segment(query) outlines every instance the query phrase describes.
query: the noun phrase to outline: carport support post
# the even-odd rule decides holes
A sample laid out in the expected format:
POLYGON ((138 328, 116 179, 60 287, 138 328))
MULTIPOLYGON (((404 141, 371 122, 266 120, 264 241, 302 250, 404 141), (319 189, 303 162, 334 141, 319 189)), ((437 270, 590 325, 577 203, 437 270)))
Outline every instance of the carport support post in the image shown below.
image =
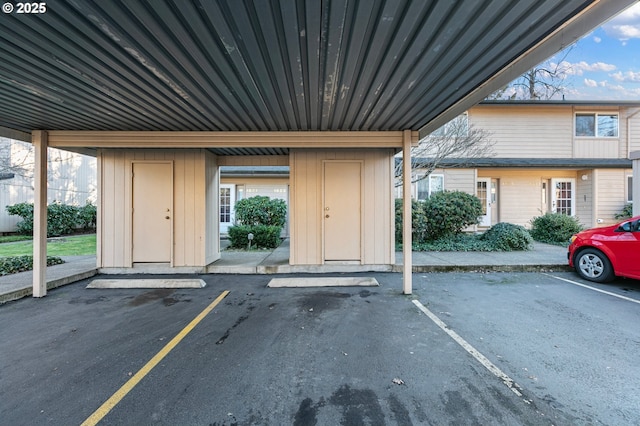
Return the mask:
POLYGON ((33 236, 33 297, 42 297, 46 296, 47 289, 46 278, 47 256, 47 151, 48 144, 47 135, 45 131, 37 130, 32 132, 32 142, 35 152, 34 179, 34 185, 35 193, 34 197, 33 236))
POLYGON ((411 160, 411 131, 406 129, 403 133, 403 225, 403 294, 412 294, 412 224, 411 201, 411 171, 412 167, 411 160))
POLYGON ((640 151, 634 151, 630 153, 630 158, 632 161, 633 172, 632 179, 632 200, 634 200, 632 211, 632 215, 635 216, 640 215, 640 151))

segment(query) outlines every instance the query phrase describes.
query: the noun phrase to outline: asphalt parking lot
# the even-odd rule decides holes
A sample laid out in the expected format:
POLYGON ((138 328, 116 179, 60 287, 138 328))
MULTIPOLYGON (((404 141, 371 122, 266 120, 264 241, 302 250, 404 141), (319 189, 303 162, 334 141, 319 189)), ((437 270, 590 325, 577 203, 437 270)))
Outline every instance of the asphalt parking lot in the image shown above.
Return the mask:
POLYGON ((25 299, 0 305, 0 423, 10 425, 132 424, 201 425, 397 425, 489 424, 530 425, 601 424, 610 425, 639 424, 640 281, 620 280, 608 285, 589 284, 571 273, 448 273, 414 274, 414 295, 401 296, 401 274, 373 274, 381 287, 266 289, 270 275, 202 275, 208 286, 201 289, 86 289, 87 280, 51 291, 45 299, 25 299))

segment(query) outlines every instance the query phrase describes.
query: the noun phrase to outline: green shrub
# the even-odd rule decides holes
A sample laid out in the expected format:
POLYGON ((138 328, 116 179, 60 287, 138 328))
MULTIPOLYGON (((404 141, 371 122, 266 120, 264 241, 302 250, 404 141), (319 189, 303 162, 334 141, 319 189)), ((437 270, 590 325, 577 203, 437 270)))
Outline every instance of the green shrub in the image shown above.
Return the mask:
POLYGON ((518 251, 529 250, 533 242, 533 239, 527 230, 523 226, 502 222, 494 225, 480 236, 480 239, 487 242, 494 250, 501 251, 518 251))
POLYGON ((559 213, 547 213, 542 216, 536 217, 531 220, 532 228, 530 233, 534 240, 541 242, 553 244, 558 244, 567 243, 571 236, 583 229, 582 225, 574 217, 559 213))
POLYGON ((256 248, 275 248, 279 246, 281 242, 280 235, 282 227, 278 226, 258 225, 236 225, 238 226, 233 226, 228 229, 228 234, 230 242, 230 247, 235 248, 248 248, 248 234, 251 233, 255 236, 252 241, 251 247, 256 248))
MULTIPOLYGON (((22 256, 4 257, 0 258, 0 276, 2 276, 20 272, 32 270, 33 268, 33 256, 26 255, 22 256)), ((47 256, 47 266, 50 266, 65 263, 61 258, 52 256, 47 256)))
POLYGON ((287 210, 285 201, 278 199, 271 199, 265 196, 257 196, 239 200, 235 206, 235 216, 238 223, 244 225, 263 225, 283 227, 285 223, 286 219, 287 210))
POLYGON ((482 214, 482 206, 480 201, 476 196, 460 191, 443 191, 432 195, 429 199, 424 202, 424 210, 427 221, 427 233, 426 238, 429 240, 436 240, 447 236, 461 233, 466 227, 479 223, 479 218, 482 214))
POLYGON ((51 237, 70 234, 75 231, 78 218, 78 208, 75 206, 55 202, 47 206, 47 236, 51 237))
POLYGON ((631 203, 627 203, 623 208, 620 213, 614 215, 615 219, 619 219, 621 220, 631 218, 633 214, 632 209, 633 211, 633 204, 631 203))
MULTIPOLYGON (((424 203, 412 199, 412 240, 415 242, 421 242, 425 240, 427 228, 427 219, 424 210, 424 203)), ((395 199, 395 235, 397 244, 403 241, 403 199, 395 199)))
POLYGON ((77 226, 81 228, 86 231, 95 229, 97 221, 97 207, 88 200, 84 206, 78 208, 77 222, 77 226))
POLYGON ((13 215, 21 217, 23 220, 17 223, 17 232, 21 234, 28 235, 33 235, 33 225, 34 205, 31 203, 18 203, 18 204, 6 206, 6 210, 9 215, 13 215))
MULTIPOLYGON (((51 237, 70 234, 76 232, 79 227, 85 230, 95 229, 96 223, 97 211, 96 206, 89 202, 85 206, 81 207, 54 202, 47 206, 47 236, 51 237)), ((16 225, 18 233, 26 235, 33 235, 33 227, 34 205, 31 203, 19 203, 11 206, 6 206, 7 212, 11 215, 20 216, 23 220, 16 225)))

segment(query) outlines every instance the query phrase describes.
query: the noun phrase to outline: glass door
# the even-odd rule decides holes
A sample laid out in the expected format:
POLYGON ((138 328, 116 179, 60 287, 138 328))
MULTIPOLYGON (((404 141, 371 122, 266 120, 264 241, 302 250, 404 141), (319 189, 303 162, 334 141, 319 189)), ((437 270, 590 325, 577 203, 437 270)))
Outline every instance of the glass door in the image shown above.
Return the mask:
POLYGON ((551 211, 557 213, 565 214, 571 216, 575 215, 575 179, 552 179, 552 205, 551 211))
POLYGON ((235 203, 235 185, 225 184, 220 184, 219 209, 220 233, 228 234, 228 228, 233 225, 234 219, 234 211, 233 211, 235 203))
POLYGON ((491 220, 492 216, 491 209, 491 193, 490 195, 491 179, 489 178, 478 178, 477 181, 476 196, 480 199, 482 206, 482 216, 480 217, 480 221, 479 226, 486 227, 491 226, 491 220))

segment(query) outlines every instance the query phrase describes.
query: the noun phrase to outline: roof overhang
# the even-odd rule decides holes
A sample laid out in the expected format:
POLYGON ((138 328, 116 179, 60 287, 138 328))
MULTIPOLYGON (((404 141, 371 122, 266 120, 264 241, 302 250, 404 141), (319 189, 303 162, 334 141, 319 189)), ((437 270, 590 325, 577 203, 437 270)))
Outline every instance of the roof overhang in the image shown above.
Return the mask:
MULTIPOLYGON (((48 130, 55 145, 57 131, 136 131, 238 133, 253 132, 343 132, 399 132, 405 130, 427 134, 508 82, 635 2, 631 0, 604 0, 438 1, 381 0, 369 2, 351 0, 299 1, 290 0, 254 1, 218 0, 114 1, 50 0, 45 14, 6 14, 0 22, 0 135, 28 141, 31 130, 48 130)), ((72 149, 96 147, 99 139, 93 138, 72 149)), ((322 146, 323 137, 311 138, 304 146, 322 146)), ((186 137, 179 146, 190 146, 186 137)))
MULTIPOLYGON (((623 158, 518 158, 487 158, 461 159, 450 158, 441 160, 438 164, 438 168, 513 168, 558 169, 588 169, 595 168, 599 169, 604 168, 629 169, 632 168, 632 160, 623 158)), ((412 162, 413 167, 418 168, 431 164, 432 160, 425 158, 415 158, 412 162)))

